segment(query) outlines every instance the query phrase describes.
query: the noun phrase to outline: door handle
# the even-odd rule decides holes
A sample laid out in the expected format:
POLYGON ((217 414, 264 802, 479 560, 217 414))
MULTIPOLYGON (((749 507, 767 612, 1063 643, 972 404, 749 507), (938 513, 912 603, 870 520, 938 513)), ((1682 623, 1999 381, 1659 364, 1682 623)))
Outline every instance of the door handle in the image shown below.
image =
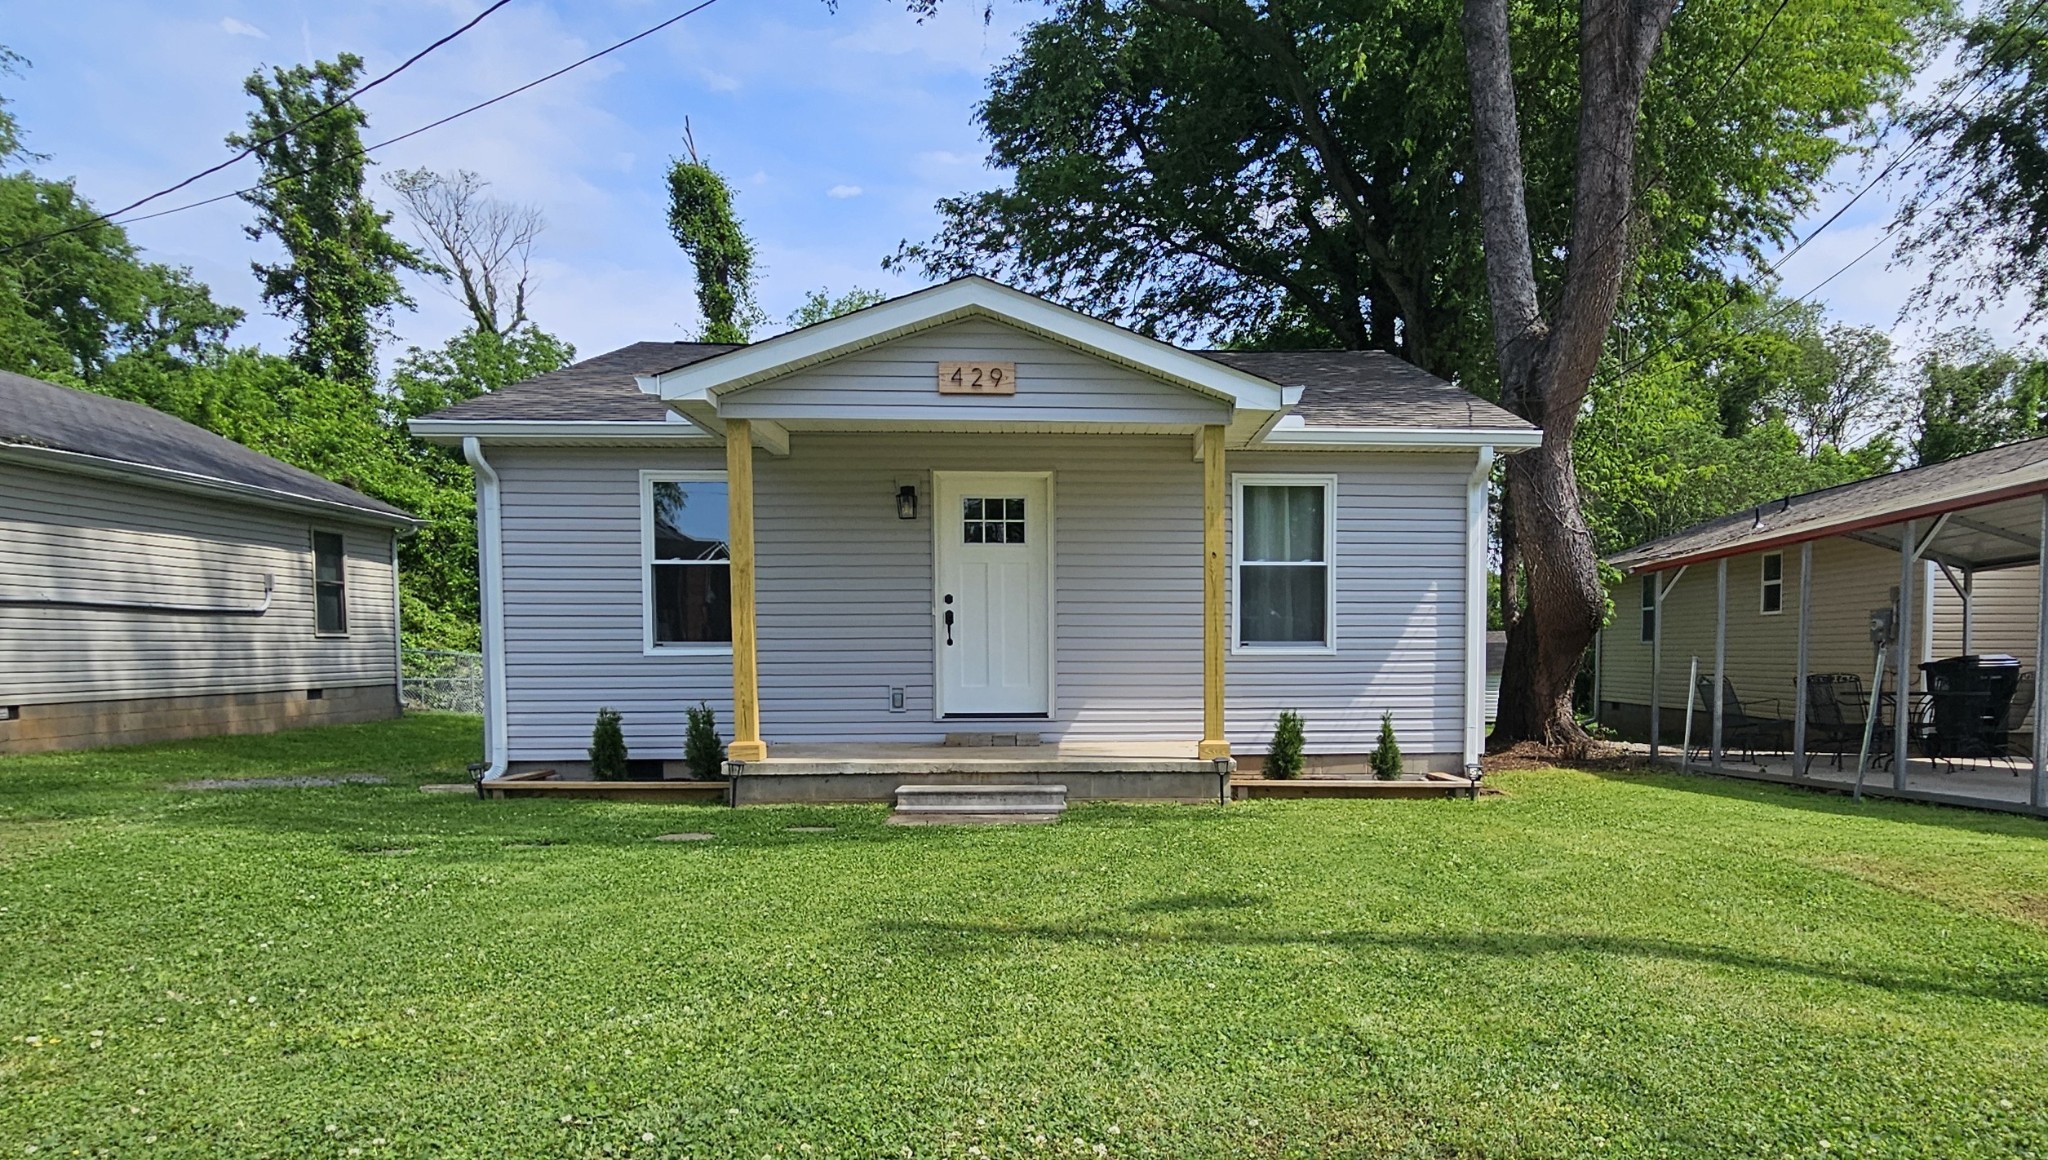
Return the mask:
POLYGON ((954 612, 949 609, 944 612, 943 620, 946 631, 946 644, 951 647, 954 643, 952 635, 952 630, 954 622, 954 612))

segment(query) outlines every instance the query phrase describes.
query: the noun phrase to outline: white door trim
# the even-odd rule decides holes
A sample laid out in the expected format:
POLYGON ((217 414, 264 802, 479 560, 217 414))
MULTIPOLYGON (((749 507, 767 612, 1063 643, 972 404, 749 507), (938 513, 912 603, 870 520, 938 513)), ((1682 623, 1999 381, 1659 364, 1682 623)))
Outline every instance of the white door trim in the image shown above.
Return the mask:
POLYGON ((1057 711, 1057 516, 1056 479, 1054 471, 935 471, 931 472, 932 553, 930 563, 930 598, 932 606, 932 699, 934 720, 1051 720, 1057 711), (940 502, 948 481, 976 478, 1042 480, 1044 485, 1043 542, 1045 550, 1045 711, 1041 714, 990 716, 948 713, 943 654, 945 637, 941 583, 942 538, 950 532, 948 521, 957 518, 940 502))

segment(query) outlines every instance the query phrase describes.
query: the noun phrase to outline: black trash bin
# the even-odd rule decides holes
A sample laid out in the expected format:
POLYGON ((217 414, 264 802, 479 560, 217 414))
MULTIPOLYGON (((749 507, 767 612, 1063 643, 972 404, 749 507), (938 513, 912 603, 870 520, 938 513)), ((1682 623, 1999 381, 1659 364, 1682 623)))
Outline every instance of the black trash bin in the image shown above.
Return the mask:
POLYGON ((1922 664, 1934 717, 1924 745, 1929 757, 1986 757, 1994 755, 1993 737, 2004 718, 2018 682, 2020 665, 2016 658, 2001 653, 1947 658, 1922 664))

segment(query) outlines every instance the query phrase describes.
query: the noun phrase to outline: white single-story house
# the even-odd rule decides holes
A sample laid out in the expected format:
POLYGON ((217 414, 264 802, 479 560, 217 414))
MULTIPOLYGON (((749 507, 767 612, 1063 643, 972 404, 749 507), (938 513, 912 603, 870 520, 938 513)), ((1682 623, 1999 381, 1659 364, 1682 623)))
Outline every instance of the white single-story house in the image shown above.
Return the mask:
POLYGON ((1334 770, 1370 751, 1386 710, 1414 767, 1451 771, 1477 761, 1485 709, 1486 485, 1495 458, 1541 441, 1529 423, 1381 352, 1202 352, 1181 349, 984 279, 966 277, 747 346, 642 342, 416 420, 417 435, 463 447, 478 476, 485 618, 488 756, 494 773, 580 766, 600 707, 620 710, 635 758, 679 768, 687 708, 708 701, 729 728, 731 765, 757 796, 885 797, 902 769, 930 770, 941 745, 1045 744, 1075 796, 1215 796, 1217 771, 1264 750, 1279 712, 1300 711, 1314 761, 1334 770))
POLYGON ((129 743, 390 717, 398 712, 397 542, 416 522, 397 509, 141 405, 0 371, 0 722, 0 754, 129 743))

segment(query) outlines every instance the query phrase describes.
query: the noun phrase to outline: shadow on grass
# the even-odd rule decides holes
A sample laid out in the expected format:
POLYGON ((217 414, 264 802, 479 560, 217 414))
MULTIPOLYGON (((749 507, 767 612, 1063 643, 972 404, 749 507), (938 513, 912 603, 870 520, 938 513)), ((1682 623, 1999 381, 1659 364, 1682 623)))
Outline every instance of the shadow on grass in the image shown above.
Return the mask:
POLYGON ((1858 804, 1847 791, 1763 781, 1705 772, 1681 773, 1673 770, 1619 769, 1563 765, 1559 767, 1613 782, 1655 786, 1724 799, 1784 806, 1835 816, 1885 820, 1985 834, 2048 838, 2048 819, 2007 812, 1869 796, 1858 804))
POLYGON ((1348 951, 1379 950, 1524 959, 1579 954, 1683 962, 1838 982, 1898 993, 1978 999, 2048 1008, 2048 973, 2004 972, 1966 978, 1924 972, 1864 970, 1675 940, 1596 934, 1555 934, 1492 932, 1438 935, 1418 932, 1255 930, 1209 922, 1169 933, 1086 922, 1025 924, 919 921, 894 921, 877 924, 880 933, 917 940, 933 959, 963 952, 963 942, 979 953, 991 944, 1036 941, 1068 945, 1189 947, 1194 946, 1255 947, 1316 946, 1348 951))

